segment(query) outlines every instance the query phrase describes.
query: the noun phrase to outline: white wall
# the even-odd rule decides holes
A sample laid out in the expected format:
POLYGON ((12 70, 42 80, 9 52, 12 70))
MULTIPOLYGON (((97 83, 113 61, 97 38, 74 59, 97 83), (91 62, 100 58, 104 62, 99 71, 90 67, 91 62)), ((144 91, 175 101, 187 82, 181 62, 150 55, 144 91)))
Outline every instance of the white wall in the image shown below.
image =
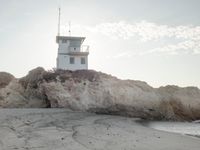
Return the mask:
POLYGON ((68 50, 69 42, 65 43, 59 42, 58 53, 68 53, 69 51, 68 50))
POLYGON ((62 43, 62 40, 59 40, 59 44, 57 45, 59 45, 58 49, 58 53, 67 53, 71 51, 74 52, 74 51, 79 52, 80 52, 80 50, 81 44, 80 46, 81 42, 79 41, 69 41, 68 39, 66 43, 62 43))
POLYGON ((88 57, 86 56, 76 56, 62 55, 58 54, 57 63, 57 67, 58 69, 73 70, 77 70, 88 69, 88 57), (75 63, 74 64, 70 64, 70 57, 74 57, 75 61, 75 63), (85 64, 81 64, 81 57, 84 57, 86 61, 86 63, 85 64))

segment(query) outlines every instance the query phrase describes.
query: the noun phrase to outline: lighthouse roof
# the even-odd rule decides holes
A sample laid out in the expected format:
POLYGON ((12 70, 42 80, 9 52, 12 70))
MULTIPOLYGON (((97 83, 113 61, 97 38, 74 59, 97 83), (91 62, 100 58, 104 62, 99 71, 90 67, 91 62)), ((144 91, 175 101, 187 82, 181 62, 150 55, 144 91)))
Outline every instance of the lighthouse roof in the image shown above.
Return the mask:
POLYGON ((62 39, 69 40, 75 40, 76 41, 77 40, 82 42, 80 43, 83 43, 85 39, 85 37, 81 37, 69 36, 57 36, 56 39, 57 44, 59 40, 64 40, 62 39))

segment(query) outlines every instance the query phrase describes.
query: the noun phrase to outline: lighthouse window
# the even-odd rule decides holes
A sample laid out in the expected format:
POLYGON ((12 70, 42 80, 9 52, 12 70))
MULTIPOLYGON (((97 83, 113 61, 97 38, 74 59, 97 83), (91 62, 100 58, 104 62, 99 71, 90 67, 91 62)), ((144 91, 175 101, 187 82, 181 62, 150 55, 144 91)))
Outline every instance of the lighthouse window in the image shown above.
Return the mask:
POLYGON ((86 62, 84 57, 82 57, 81 60, 81 64, 85 64, 86 62))
POLYGON ((63 39, 62 42, 63 43, 67 43, 67 39, 63 39))
POLYGON ((74 57, 70 57, 70 64, 74 64, 75 62, 75 61, 74 57))

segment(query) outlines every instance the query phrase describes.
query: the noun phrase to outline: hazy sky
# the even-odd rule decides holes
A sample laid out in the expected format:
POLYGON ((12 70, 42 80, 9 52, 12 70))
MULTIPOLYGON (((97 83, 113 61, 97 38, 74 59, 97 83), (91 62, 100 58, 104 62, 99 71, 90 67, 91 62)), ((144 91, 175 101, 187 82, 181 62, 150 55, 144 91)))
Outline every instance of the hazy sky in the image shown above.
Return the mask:
POLYGON ((89 68, 104 72, 125 79, 144 80, 152 86, 157 87, 162 85, 173 84, 181 86, 196 86, 200 87, 200 0, 59 0, 0 0, 0 71, 10 72, 17 77, 21 77, 27 74, 28 71, 36 67, 41 66, 46 69, 50 69, 56 67, 57 47, 55 39, 57 33, 58 15, 58 7, 61 6, 62 15, 61 16, 61 29, 63 35, 67 35, 68 27, 68 22, 71 20, 72 36, 86 36, 85 44, 90 45, 89 68))

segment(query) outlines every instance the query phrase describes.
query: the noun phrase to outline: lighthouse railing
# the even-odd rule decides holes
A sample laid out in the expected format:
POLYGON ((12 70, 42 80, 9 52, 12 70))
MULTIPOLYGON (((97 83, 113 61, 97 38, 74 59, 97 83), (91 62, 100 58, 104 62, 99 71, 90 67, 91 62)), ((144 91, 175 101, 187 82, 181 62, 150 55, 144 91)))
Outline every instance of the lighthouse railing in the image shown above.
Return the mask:
POLYGON ((89 53, 89 46, 87 45, 83 45, 80 47, 69 47, 68 49, 69 53, 89 53))
POLYGON ((89 45, 82 45, 80 51, 81 52, 89 52, 89 45))

